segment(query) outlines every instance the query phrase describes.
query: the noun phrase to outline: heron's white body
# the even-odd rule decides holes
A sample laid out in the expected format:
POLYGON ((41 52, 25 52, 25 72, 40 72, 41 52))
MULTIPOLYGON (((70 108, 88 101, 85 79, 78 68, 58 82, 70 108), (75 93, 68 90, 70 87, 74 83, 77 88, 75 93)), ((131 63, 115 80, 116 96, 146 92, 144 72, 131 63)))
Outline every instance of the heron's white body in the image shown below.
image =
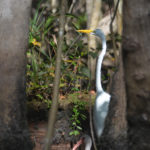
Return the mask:
MULTIPOLYGON (((96 72, 96 88, 97 94, 94 106, 93 115, 94 126, 95 132, 97 136, 98 140, 99 140, 101 136, 105 125, 105 121, 108 113, 109 105, 111 97, 110 95, 103 90, 101 82, 101 70, 102 62, 106 52, 106 48, 107 48, 105 36, 101 30, 99 29, 97 29, 93 31, 91 30, 78 30, 78 32, 86 33, 90 33, 94 35, 99 37, 102 41, 102 51, 100 55, 98 57, 96 72)), ((91 138, 90 140, 85 142, 86 146, 85 145, 85 150, 89 150, 91 149, 91 145, 92 143, 91 138)), ((88 139, 90 138, 86 138, 84 139, 88 139)))
POLYGON ((84 140, 85 146, 85 150, 91 150, 92 145, 92 141, 90 136, 86 135, 84 135, 84 140))
POLYGON ((103 91, 104 92, 98 93, 97 92, 97 96, 95 102, 93 115, 94 127, 97 137, 97 138, 101 138, 100 137, 103 131, 105 123, 105 120, 108 113, 108 111, 110 100, 110 95, 107 93, 103 91))
POLYGON ((93 118, 95 131, 98 139, 99 139, 103 131, 107 114, 108 114, 108 110, 110 101, 110 95, 103 90, 101 82, 101 72, 102 62, 106 52, 107 44, 106 46, 106 41, 105 37, 103 33, 100 29, 96 29, 94 32, 94 35, 98 36, 102 41, 102 49, 101 53, 98 57, 96 72, 96 86, 97 94, 94 107, 93 118))

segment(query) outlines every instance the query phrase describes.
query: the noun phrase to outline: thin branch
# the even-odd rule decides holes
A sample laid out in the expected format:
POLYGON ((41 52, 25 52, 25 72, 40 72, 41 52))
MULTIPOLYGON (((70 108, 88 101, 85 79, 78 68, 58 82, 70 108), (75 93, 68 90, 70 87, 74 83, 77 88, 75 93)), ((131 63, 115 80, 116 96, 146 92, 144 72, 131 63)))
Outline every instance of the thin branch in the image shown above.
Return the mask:
POLYGON ((112 18, 111 16, 111 21, 110 25, 111 27, 116 16, 119 4, 120 0, 118 0, 116 5, 115 10, 113 16, 112 18))
MULTIPOLYGON (((76 1, 77 0, 73 0, 68 12, 70 14, 71 14, 76 1)), ((70 23, 71 18, 67 18, 65 26, 65 29, 67 32, 69 27, 68 26, 69 21, 70 23)))
POLYGON ((77 0, 73 0, 68 12, 69 13, 71 13, 73 9, 74 5, 76 1, 77 0))
POLYGON ((59 33, 58 44, 57 53, 56 62, 55 73, 54 86, 53 93, 52 104, 51 108, 49 112, 48 125, 48 129, 46 137, 44 150, 49 150, 50 147, 52 143, 53 132, 54 130, 54 126, 56 119, 57 110, 58 104, 58 95, 59 91, 60 77, 60 73, 61 57, 62 50, 64 35, 65 18, 65 14, 66 0, 62 0, 61 7, 60 24, 59 33))
MULTIPOLYGON (((116 16, 119 4, 120 0, 118 0, 115 8, 113 16, 111 16, 110 28, 112 43, 113 41, 113 46, 114 52, 115 60, 116 66, 118 62, 117 54, 117 50, 116 45, 115 38, 113 30, 113 23, 116 16)), ((110 14, 111 12, 111 7, 110 9, 110 14)))
POLYGON ((97 148, 94 135, 94 129, 93 131, 94 127, 93 129, 93 123, 92 110, 92 97, 90 93, 90 101, 89 106, 90 104, 90 109, 89 113, 90 117, 89 116, 90 120, 90 130, 93 144, 95 150, 97 150, 97 148))
MULTIPOLYGON (((97 150, 96 142, 94 141, 96 141, 94 136, 94 132, 93 121, 92 108, 92 97, 90 92, 89 101, 89 109, 90 107, 89 113, 90 125, 90 129, 92 140, 93 145, 95 150, 97 150)), ((90 73, 89 84, 88 89, 91 90, 91 84, 92 82, 91 75, 90 73)), ((90 66, 91 68, 91 63, 90 66)))
POLYGON ((81 35, 80 33, 74 41, 73 40, 69 47, 66 53, 65 54, 66 57, 70 51, 71 53, 71 49, 78 40, 80 39, 81 35))

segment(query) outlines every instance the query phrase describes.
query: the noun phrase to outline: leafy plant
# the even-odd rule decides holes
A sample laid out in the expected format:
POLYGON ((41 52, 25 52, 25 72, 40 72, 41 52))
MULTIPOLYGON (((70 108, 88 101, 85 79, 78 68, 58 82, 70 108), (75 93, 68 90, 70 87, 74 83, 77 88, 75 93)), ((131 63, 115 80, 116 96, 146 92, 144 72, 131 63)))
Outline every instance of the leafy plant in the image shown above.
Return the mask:
POLYGON ((74 104, 72 112, 71 120, 72 124, 71 129, 72 127, 72 131, 68 134, 73 135, 75 135, 76 136, 80 134, 80 131, 82 131, 81 122, 80 120, 86 120, 86 116, 82 113, 85 109, 86 102, 80 101, 75 101, 74 104))
MULTIPOLYGON (((27 85, 26 92, 27 90, 28 101, 37 101, 43 103, 43 102, 48 106, 45 108, 50 108, 51 104, 52 91, 53 85, 53 80, 55 76, 54 72, 55 70, 55 61, 57 49, 58 23, 58 14, 54 15, 49 15, 49 12, 46 16, 43 12, 47 9, 41 6, 41 3, 39 3, 30 21, 29 44, 29 48, 27 52, 28 63, 27 66, 27 85)), ((86 87, 81 81, 88 80, 89 72, 87 68, 87 64, 82 61, 80 57, 87 57, 87 52, 82 41, 75 42, 71 48, 69 44, 67 44, 67 37, 65 36, 64 44, 63 49, 63 57, 61 67, 60 93, 64 94, 69 93, 73 93, 77 91, 81 91, 82 88, 87 90, 87 85, 86 87)), ((82 14, 78 16, 78 17, 72 14, 67 14, 65 15, 73 20, 70 23, 72 27, 76 26, 76 28, 80 28, 82 26, 86 24, 86 15, 82 14)), ((74 112, 78 119, 77 113, 74 109, 74 112)), ((79 110, 78 108, 75 109, 79 110)))

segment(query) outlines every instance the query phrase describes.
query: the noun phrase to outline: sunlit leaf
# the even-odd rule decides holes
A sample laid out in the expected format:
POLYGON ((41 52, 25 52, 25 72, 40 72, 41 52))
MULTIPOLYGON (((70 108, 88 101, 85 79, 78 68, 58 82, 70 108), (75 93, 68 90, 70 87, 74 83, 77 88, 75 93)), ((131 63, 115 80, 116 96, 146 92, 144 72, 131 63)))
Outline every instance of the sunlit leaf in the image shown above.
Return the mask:
POLYGON ((55 18, 52 16, 50 16, 46 21, 44 27, 45 28, 47 29, 52 22, 53 22, 55 18))

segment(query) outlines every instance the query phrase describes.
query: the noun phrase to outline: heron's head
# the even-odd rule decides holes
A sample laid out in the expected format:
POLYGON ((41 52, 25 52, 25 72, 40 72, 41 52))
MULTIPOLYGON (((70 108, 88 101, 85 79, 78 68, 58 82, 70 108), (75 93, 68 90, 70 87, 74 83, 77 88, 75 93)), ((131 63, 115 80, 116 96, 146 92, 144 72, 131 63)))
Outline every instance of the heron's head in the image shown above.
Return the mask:
POLYGON ((103 40, 105 40, 105 36, 101 29, 97 29, 93 30, 77 30, 77 32, 89 34, 91 34, 99 37, 103 40))

